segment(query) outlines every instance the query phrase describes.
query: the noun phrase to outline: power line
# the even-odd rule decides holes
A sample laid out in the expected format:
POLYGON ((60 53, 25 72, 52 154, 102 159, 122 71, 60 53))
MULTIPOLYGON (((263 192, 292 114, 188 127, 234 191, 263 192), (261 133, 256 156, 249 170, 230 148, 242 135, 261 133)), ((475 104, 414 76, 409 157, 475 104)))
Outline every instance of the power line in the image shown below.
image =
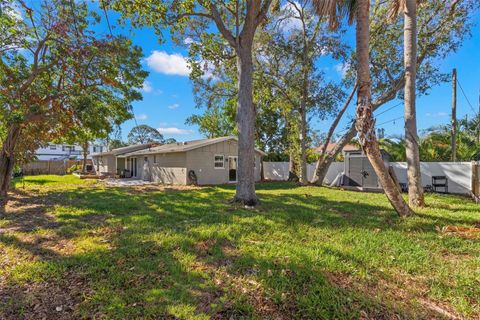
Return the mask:
MULTIPOLYGON (((100 5, 103 11, 107 24, 110 35, 112 38, 113 39, 114 37, 108 15, 107 8, 104 2, 104 0, 100 0, 100 5)), ((133 105, 131 107, 133 115, 133 119, 135 123, 135 126, 138 127, 138 125, 133 105)), ((123 71, 121 68, 121 72, 123 76, 123 71)))
MULTIPOLYGON (((396 118, 383 122, 379 124, 376 124, 377 127, 385 124, 399 120, 404 118, 404 116, 399 116, 401 117, 396 118)), ((336 133, 339 134, 340 134, 349 130, 350 130, 350 127, 347 128, 342 130, 336 133)), ((350 125, 352 123, 351 121, 350 125)))
POLYGON ((403 116, 397 118, 381 123, 376 125, 379 126, 383 125, 387 123, 393 122, 395 121, 403 118, 403 116))
POLYGON ((472 104, 471 104, 462 87, 457 77, 457 82, 460 88, 462 93, 470 107, 476 116, 477 113, 474 108, 472 104))
POLYGON ((374 116, 379 116, 395 108, 396 107, 397 107, 403 104, 403 102, 401 102, 397 104, 377 114, 374 116))

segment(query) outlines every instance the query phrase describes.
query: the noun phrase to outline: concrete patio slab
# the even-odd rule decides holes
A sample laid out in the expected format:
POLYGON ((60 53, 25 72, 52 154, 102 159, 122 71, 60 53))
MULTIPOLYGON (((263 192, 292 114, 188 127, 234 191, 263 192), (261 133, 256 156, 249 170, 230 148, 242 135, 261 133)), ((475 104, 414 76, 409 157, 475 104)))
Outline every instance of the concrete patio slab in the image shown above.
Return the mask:
POLYGON ((149 185, 154 184, 154 182, 146 181, 138 179, 127 178, 123 179, 115 179, 109 178, 104 180, 106 184, 110 185, 111 186, 136 186, 149 185))

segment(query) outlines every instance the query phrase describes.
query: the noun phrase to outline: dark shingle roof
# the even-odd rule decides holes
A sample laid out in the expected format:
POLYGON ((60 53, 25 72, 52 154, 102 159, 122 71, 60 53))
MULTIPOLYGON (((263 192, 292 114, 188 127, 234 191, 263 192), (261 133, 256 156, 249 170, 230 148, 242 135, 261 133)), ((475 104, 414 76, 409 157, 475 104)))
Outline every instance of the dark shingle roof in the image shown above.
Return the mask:
POLYGON ((158 143, 149 143, 145 144, 139 144, 113 149, 111 151, 99 153, 93 153, 92 156, 113 155, 122 155, 128 153, 139 151, 157 146, 158 146, 158 143))
MULTIPOLYGON (((230 140, 234 140, 237 141, 237 138, 234 136, 227 136, 223 137, 208 139, 195 140, 183 142, 178 142, 157 146, 153 147, 143 150, 135 151, 123 154, 122 156, 128 156, 149 154, 166 153, 180 152, 184 152, 198 148, 217 143, 230 140)), ((254 149, 263 155, 266 153, 258 149, 254 149)))

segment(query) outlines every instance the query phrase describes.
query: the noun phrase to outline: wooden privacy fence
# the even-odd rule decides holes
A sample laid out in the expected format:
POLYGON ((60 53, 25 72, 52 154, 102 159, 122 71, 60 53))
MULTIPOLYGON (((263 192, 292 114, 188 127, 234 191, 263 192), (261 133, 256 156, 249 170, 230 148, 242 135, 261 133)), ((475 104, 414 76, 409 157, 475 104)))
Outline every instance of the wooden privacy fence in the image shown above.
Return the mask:
MULTIPOLYGON (((48 174, 63 175, 67 173, 67 169, 71 167, 76 164, 81 165, 83 164, 83 160, 38 160, 22 165, 22 171, 24 175, 41 175, 48 174)), ((87 160, 87 164, 92 164, 91 160, 87 160)))

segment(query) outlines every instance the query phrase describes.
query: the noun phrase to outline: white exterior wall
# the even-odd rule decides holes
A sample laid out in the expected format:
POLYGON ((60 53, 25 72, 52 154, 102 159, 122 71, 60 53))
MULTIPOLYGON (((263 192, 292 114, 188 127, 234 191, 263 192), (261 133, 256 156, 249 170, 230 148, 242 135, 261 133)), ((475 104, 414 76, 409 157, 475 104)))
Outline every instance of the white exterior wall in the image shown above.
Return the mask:
MULTIPOLYGON (((52 144, 36 149, 36 155, 39 160, 58 160, 67 159, 71 157, 76 157, 76 159, 83 159, 83 148, 78 145, 52 144), (73 146, 74 150, 71 150, 73 146)), ((103 146, 91 145, 90 144, 87 159, 93 159, 89 154, 101 152, 106 152, 107 148, 103 146), (100 146, 103 149, 100 152, 100 146)))
MULTIPOLYGON (((449 193, 462 194, 469 194, 471 189, 471 174, 472 170, 470 162, 459 162, 455 163, 449 162, 421 162, 422 182, 422 186, 432 185, 432 176, 446 176, 448 180, 448 187, 449 193)), ((288 162, 264 162, 264 175, 267 180, 287 181, 288 177, 288 162)), ((323 183, 328 184, 332 183, 335 178, 344 171, 344 162, 335 162, 330 167, 323 183)), ((406 162, 390 162, 400 183, 407 183, 406 162)), ((310 181, 312 180, 315 167, 315 164, 310 164, 307 169, 307 173, 310 181)))

